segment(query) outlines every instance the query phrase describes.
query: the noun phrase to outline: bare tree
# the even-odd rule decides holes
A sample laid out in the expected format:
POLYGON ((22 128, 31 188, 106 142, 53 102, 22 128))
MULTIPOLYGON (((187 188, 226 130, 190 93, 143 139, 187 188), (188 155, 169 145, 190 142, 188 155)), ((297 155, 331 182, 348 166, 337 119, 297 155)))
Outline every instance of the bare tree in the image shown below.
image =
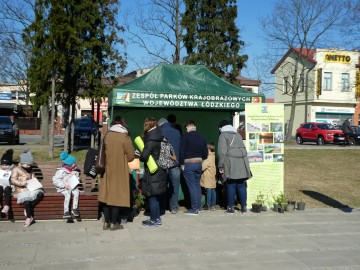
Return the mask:
POLYGON ((28 111, 30 89, 27 81, 27 71, 29 67, 29 60, 30 48, 24 44, 22 37, 23 33, 22 30, 30 24, 32 19, 31 11, 33 10, 33 4, 31 0, 11 1, 0 0, 0 55, 2 60, 0 62, 0 80, 18 83, 21 87, 21 91, 25 93, 26 97, 26 103, 25 110, 28 111))
POLYGON ((261 26, 269 45, 273 51, 289 52, 291 61, 283 64, 289 66, 286 70, 289 79, 285 86, 278 82, 275 86, 275 91, 283 91, 284 87, 288 87, 286 94, 291 97, 291 106, 290 117, 287 128, 286 141, 290 141, 293 128, 297 98, 299 91, 301 91, 301 80, 312 67, 311 62, 308 61, 311 57, 314 48, 328 47, 331 44, 336 44, 331 42, 331 38, 340 27, 344 20, 349 15, 351 8, 351 0, 338 1, 328 0, 279 0, 275 5, 272 14, 260 20, 261 26))
POLYGON ((180 24, 181 20, 181 15, 184 5, 183 0, 150 0, 148 5, 144 6, 138 10, 135 20, 135 25, 131 25, 130 23, 126 23, 126 29, 130 36, 130 41, 136 44, 148 53, 148 62, 152 64, 162 62, 178 64, 181 60, 182 36, 183 30, 180 24))

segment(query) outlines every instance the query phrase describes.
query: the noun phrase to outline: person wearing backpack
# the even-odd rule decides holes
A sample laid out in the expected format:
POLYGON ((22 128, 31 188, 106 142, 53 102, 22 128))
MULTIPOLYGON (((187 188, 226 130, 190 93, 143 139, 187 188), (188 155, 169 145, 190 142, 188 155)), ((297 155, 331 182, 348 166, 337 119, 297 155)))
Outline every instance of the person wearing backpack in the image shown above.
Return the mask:
POLYGON ((160 118, 158 122, 159 127, 160 126, 164 136, 172 146, 174 150, 177 161, 173 167, 167 169, 168 177, 170 183, 168 192, 169 196, 169 202, 170 210, 172 214, 177 214, 179 209, 178 199, 179 193, 180 180, 181 174, 178 160, 179 158, 179 152, 181 139, 181 135, 179 131, 170 123, 164 118, 160 118))
POLYGON ((163 224, 160 217, 160 199, 162 195, 166 192, 167 176, 166 170, 159 166, 157 170, 153 173, 151 173, 146 163, 151 155, 156 161, 160 158, 161 144, 164 138, 161 128, 158 127, 156 119, 152 117, 147 117, 144 122, 144 128, 143 135, 144 147, 139 158, 144 164, 144 174, 141 185, 142 189, 142 195, 149 197, 150 219, 142 222, 143 225, 146 226, 156 227, 163 224))

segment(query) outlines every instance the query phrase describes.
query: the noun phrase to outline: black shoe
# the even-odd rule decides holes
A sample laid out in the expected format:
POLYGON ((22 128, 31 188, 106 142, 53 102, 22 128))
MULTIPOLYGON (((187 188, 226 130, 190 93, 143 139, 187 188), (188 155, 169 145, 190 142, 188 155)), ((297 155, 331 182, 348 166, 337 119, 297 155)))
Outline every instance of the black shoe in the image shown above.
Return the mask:
POLYGON ((225 212, 225 213, 234 214, 235 212, 234 208, 232 208, 228 207, 226 211, 225 212))
POLYGON ((204 210, 210 210, 210 207, 209 206, 205 206, 201 209, 204 210))

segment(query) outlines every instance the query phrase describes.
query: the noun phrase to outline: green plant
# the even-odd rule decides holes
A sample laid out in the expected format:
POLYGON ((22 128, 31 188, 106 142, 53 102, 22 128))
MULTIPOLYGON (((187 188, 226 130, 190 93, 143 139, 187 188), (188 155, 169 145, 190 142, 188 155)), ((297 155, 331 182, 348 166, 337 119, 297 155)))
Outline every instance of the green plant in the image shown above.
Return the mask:
POLYGON ((262 194, 260 190, 259 194, 258 194, 256 199, 255 202, 257 204, 265 205, 265 202, 267 198, 268 197, 264 195, 266 194, 262 194))
POLYGON ((281 206, 285 206, 285 205, 287 202, 287 200, 284 193, 282 191, 279 195, 275 196, 273 196, 273 198, 276 204, 280 205, 281 206))
POLYGON ((142 209, 144 207, 145 203, 145 196, 140 193, 141 192, 136 192, 135 195, 135 205, 140 209, 142 209))

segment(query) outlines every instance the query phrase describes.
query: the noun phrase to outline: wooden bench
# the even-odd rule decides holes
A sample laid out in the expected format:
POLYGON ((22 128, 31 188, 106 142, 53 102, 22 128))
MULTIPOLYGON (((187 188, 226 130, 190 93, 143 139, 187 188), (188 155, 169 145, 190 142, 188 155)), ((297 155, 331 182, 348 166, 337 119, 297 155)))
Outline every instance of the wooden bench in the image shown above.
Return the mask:
MULTIPOLYGON (((63 209, 64 196, 56 191, 56 188, 52 182, 52 177, 54 176, 59 165, 58 163, 54 163, 40 164, 34 167, 34 172, 39 181, 43 184, 44 192, 44 198, 35 206, 34 215, 35 220, 45 220, 62 219, 64 208, 63 209)), ((97 185, 97 181, 90 177, 81 173, 80 176, 80 182, 79 187, 80 191, 79 206, 80 217, 83 219, 99 219, 100 214, 99 209, 97 185)), ((16 200, 13 196, 12 198, 10 210, 7 216, 1 215, 0 221, 11 220, 11 221, 24 219, 24 208, 22 204, 17 204, 16 200)), ((83 168, 82 164, 78 164, 78 168, 83 168)), ((1 205, 5 205, 3 201, 1 205)), ((70 201, 70 206, 73 204, 70 201)))

